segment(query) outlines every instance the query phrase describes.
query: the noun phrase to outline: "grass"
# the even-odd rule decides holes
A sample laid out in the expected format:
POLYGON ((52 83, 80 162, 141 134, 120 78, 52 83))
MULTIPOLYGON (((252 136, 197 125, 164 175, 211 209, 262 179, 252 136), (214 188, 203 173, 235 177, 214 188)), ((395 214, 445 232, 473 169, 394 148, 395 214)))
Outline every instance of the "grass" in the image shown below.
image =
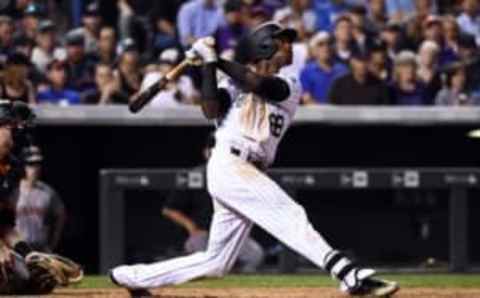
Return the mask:
MULTIPOLYGON (((227 288, 240 287, 244 288, 301 287, 335 287, 336 283, 329 277, 325 275, 231 275, 221 279, 213 279, 196 281, 179 286, 185 288, 227 288)), ((444 288, 480 288, 480 275, 467 274, 463 275, 459 274, 420 274, 416 275, 408 274, 397 274, 395 275, 382 275, 381 277, 397 281, 404 287, 421 287, 444 288)), ((75 286, 77 288, 114 288, 106 276, 87 276, 83 282, 79 285, 75 286)))

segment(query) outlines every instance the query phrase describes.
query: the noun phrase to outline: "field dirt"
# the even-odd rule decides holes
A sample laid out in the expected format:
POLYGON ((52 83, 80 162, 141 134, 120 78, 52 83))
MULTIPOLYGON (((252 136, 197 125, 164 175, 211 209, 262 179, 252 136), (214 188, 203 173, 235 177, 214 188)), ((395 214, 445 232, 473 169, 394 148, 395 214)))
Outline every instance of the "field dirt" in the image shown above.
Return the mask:
MULTIPOLYGON (((161 298, 343 298, 347 297, 334 288, 237 288, 219 289, 197 288, 165 288, 153 291, 154 297, 161 298)), ((401 290, 391 297, 396 298, 480 298, 480 289, 431 288, 409 288, 401 290)), ((130 297, 127 291, 120 289, 63 289, 48 297, 57 298, 126 298, 130 297)))

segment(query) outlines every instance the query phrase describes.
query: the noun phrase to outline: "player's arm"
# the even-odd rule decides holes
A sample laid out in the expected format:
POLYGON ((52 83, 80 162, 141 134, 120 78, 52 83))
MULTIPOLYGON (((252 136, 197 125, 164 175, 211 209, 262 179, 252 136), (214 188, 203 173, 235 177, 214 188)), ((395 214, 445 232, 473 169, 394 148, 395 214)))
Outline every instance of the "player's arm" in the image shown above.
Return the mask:
POLYGON ((276 76, 266 76, 258 74, 252 71, 247 67, 238 63, 222 59, 218 59, 217 66, 220 69, 228 75, 246 92, 252 92, 270 101, 279 102, 286 100, 290 94, 290 90, 286 81, 276 76))
POLYGON ((170 208, 163 208, 162 213, 165 217, 171 220, 175 223, 187 230, 190 235, 192 235, 201 230, 191 218, 190 218, 182 212, 178 210, 170 208))

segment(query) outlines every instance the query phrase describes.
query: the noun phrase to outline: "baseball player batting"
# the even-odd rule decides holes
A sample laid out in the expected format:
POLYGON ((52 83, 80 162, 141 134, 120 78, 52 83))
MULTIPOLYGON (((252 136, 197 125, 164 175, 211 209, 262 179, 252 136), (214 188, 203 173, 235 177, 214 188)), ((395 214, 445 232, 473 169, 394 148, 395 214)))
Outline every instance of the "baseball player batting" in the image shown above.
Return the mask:
POLYGON ((307 217, 305 210, 265 174, 264 170, 274 161, 278 145, 291 123, 300 100, 301 90, 300 83, 294 75, 281 72, 281 68, 292 63, 292 42, 296 39, 297 33, 276 23, 265 23, 254 30, 245 38, 246 65, 220 59, 211 45, 203 39, 196 41, 186 56, 195 56, 202 59, 202 110, 207 118, 217 120, 216 144, 207 166, 208 189, 213 199, 214 211, 207 251, 152 264, 141 264, 114 268, 110 273, 113 282, 128 289, 133 293, 151 288, 179 284, 202 277, 220 277, 228 273, 234 263, 245 240, 255 223, 283 243, 329 273, 340 282, 340 290, 350 295, 381 296, 390 295, 399 289, 397 283, 374 278, 375 270, 360 267, 351 261, 342 253, 332 248, 312 226, 307 217), (217 84, 216 70, 224 72, 229 78, 217 84))

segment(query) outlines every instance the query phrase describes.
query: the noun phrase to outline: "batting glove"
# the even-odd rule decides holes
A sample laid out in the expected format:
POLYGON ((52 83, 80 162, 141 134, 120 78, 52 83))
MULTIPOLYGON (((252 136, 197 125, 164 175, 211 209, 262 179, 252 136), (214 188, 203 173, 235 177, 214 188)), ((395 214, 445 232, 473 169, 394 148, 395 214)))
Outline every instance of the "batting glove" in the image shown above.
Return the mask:
POLYGON ((217 61, 217 55, 214 48, 215 44, 215 40, 211 37, 204 37, 206 38, 201 38, 196 41, 192 46, 192 49, 201 57, 205 64, 206 63, 212 63, 217 61))

